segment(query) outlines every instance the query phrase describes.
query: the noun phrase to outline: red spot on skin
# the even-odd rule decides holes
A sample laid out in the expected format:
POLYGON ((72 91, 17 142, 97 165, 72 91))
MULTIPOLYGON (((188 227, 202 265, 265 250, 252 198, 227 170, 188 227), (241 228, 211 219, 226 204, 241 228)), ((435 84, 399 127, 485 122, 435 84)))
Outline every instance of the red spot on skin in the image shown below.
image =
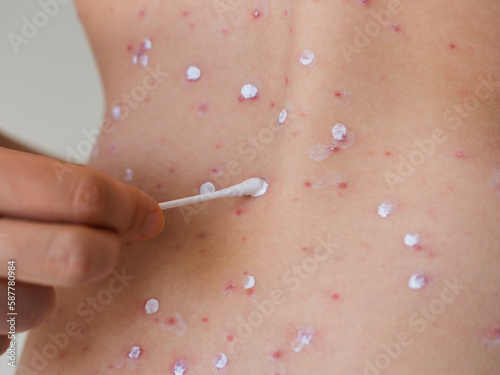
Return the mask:
POLYGON ((164 184, 160 182, 156 184, 156 189, 160 190, 161 189, 162 189, 164 185, 162 185, 164 184))
POLYGON ((218 174, 219 173, 219 169, 215 168, 214 168, 209 171, 213 174, 218 174))
POLYGON ((303 112, 301 112, 300 115, 302 117, 307 117, 307 114, 303 112))
POLYGON ((288 85, 289 81, 287 77, 285 79, 285 84, 288 85))
POLYGON ((311 188, 311 184, 310 181, 307 181, 304 183, 305 187, 310 188, 311 188))
POLYGON ((395 24, 392 26, 392 28, 394 32, 399 32, 400 30, 400 29, 399 25, 395 24))
POLYGON ((274 108, 275 104, 273 101, 270 106, 270 108, 274 108))
POLYGON ((423 247, 418 244, 416 244, 411 247, 416 251, 420 251, 422 248, 423 247))
POLYGON ((234 340, 234 336, 232 335, 227 335, 227 341, 232 342, 234 340))
POLYGON ((294 202, 296 202, 300 200, 298 199, 300 198, 296 197, 291 200, 294 202))
POLYGON ((207 323, 208 322, 208 318, 206 317, 202 319, 202 322, 207 323))
POLYGON ((242 96, 239 97, 239 101, 242 102, 246 100, 255 100, 259 98, 259 94, 258 93, 255 97, 251 98, 249 98, 247 99, 242 96))
POLYGON ((150 96, 147 96, 145 99, 146 102, 150 102, 151 99, 150 96))
POLYGON ((205 104, 200 104, 198 107, 198 111, 201 113, 206 113, 208 109, 208 106, 205 104))
POLYGON ((288 16, 288 12, 285 8, 284 13, 285 14, 283 15, 288 16))
POLYGON ((306 247, 302 247, 301 250, 305 252, 309 251, 308 250, 308 248, 306 247))
POLYGON ((139 13, 139 17, 141 17, 141 18, 145 16, 145 11, 143 10, 142 9, 139 13))
POLYGON ((460 158, 464 157, 464 154, 461 152, 457 152, 456 155, 459 159, 460 158))
POLYGON ((299 133, 297 131, 293 131, 292 134, 292 136, 295 136, 299 133))
POLYGON ((207 250, 205 249, 201 249, 200 248, 199 253, 203 255, 206 254, 207 250))
POLYGON ((230 291, 234 289, 234 284, 232 283, 230 283, 226 285, 225 288, 226 291, 230 291))
POLYGON ((164 137, 162 137, 160 142, 163 144, 165 144, 166 140, 164 137))
POLYGON ((252 289, 248 289, 247 292, 248 295, 250 296, 254 294, 254 291, 252 289))
POLYGON ((169 172, 172 173, 173 173, 177 170, 173 167, 171 168, 169 168, 169 172))
POLYGON ((292 28, 290 28, 290 35, 292 32, 292 28))
POLYGON ((452 43, 451 42, 449 46, 451 49, 455 49, 456 47, 456 45, 452 43))
POLYGON ((242 237, 242 241, 246 241, 248 239, 246 237, 242 237))
POLYGON ((154 319, 157 324, 159 321, 159 320, 160 319, 156 318, 154 319))
POLYGON ((387 151, 386 153, 385 151, 385 156, 391 156, 391 152, 387 151))
POLYGON ((451 191, 455 190, 454 189, 454 187, 449 185, 449 186, 446 187, 451 191))
POLYGON ((276 360, 281 358, 283 354, 282 353, 281 351, 276 351, 272 353, 272 358, 276 360))
POLYGON ((215 144, 215 148, 218 149, 222 148, 221 147, 221 145, 222 144, 219 143, 215 144))
POLYGON ((371 1, 372 0, 359 0, 359 2, 363 5, 370 5, 371 1))
POLYGON ((341 297, 337 294, 334 294, 330 297, 334 300, 337 300, 341 297))
POLYGON ((204 238, 207 236, 207 233, 202 233, 204 232, 198 234, 198 238, 201 238, 199 239, 204 238))
POLYGON ((228 33, 227 32, 227 29, 224 28, 220 31, 224 34, 228 33))
POLYGON ((239 216, 243 214, 244 213, 243 209, 239 208, 240 209, 237 209, 235 213, 237 217, 238 216, 239 216))
POLYGON ((349 185, 345 182, 340 182, 336 184, 337 187, 341 189, 346 189, 348 186, 349 185))
POLYGON ((262 13, 258 10, 254 10, 253 13, 252 12, 254 18, 256 19, 260 18, 261 14, 262 13))
POLYGON ((128 44, 127 46, 127 50, 128 52, 132 52, 133 48, 132 44, 128 44))
POLYGON ((337 91, 333 94, 337 97, 341 97, 342 93, 341 95, 341 92, 337 91))
POLYGON ((190 14, 186 11, 183 11, 182 14, 183 17, 186 17, 190 14))
POLYGON ((174 318, 170 318, 167 322, 168 325, 175 325, 176 323, 176 319, 174 318))

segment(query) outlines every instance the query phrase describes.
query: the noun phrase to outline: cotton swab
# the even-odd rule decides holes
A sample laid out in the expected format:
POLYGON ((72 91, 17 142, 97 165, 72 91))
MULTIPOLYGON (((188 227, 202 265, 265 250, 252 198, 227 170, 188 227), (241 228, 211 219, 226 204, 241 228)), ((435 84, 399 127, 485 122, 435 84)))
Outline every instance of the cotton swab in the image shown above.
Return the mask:
POLYGON ((217 191, 205 194, 164 202, 159 204, 162 210, 173 208, 196 203, 225 197, 246 196, 258 197, 266 193, 268 187, 268 183, 266 180, 259 178, 251 178, 236 185, 217 191))

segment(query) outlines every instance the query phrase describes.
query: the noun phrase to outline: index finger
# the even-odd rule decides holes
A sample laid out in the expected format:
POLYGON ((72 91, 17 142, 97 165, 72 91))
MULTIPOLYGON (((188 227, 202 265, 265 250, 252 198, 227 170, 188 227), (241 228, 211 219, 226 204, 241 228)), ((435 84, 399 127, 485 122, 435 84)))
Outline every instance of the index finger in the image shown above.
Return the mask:
POLYGON ((98 170, 85 166, 76 165, 51 158, 0 148, 0 215, 35 220, 71 223, 102 227, 115 230, 121 236, 128 239, 143 239, 155 236, 162 230, 164 223, 163 214, 158 204, 153 198, 136 188, 127 185, 98 170))

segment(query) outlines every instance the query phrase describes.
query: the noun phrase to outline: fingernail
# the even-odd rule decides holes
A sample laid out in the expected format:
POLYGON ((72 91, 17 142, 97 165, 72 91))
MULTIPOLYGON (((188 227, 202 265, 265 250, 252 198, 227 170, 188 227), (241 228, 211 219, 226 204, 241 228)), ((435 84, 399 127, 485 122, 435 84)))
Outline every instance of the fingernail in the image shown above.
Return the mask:
POLYGON ((150 213, 142 229, 141 234, 146 238, 154 237, 162 231, 164 224, 164 219, 162 211, 155 211, 150 213))

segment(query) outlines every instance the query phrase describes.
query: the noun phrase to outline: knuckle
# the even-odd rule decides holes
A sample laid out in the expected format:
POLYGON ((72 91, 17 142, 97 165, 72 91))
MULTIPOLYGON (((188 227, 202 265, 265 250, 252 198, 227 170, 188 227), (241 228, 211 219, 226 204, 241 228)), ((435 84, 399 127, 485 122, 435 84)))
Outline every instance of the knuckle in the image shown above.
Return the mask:
POLYGON ((73 186, 71 194, 71 204, 73 211, 73 215, 78 222, 87 223, 99 218, 104 212, 105 204, 107 199, 106 195, 106 191, 102 182, 98 177, 87 173, 81 173, 77 178, 73 186))
POLYGON ((51 252, 55 252, 55 256, 50 258, 56 258, 50 260, 53 264, 57 278, 61 279, 71 284, 78 284, 88 279, 93 269, 94 264, 92 254, 87 245, 88 243, 84 235, 76 231, 68 231, 59 233, 54 239, 51 248, 51 252))

